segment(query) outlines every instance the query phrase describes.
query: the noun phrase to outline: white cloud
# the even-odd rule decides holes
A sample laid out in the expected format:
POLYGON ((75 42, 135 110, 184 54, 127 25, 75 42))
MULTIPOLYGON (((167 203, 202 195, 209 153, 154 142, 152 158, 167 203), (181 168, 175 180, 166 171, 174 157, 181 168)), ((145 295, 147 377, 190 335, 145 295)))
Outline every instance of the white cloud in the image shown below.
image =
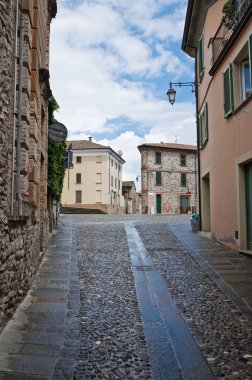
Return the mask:
POLYGON ((136 146, 145 142, 174 142, 194 144, 196 139, 194 115, 195 109, 192 103, 176 103, 173 107, 168 103, 162 81, 177 80, 183 76, 192 77, 193 69, 190 61, 182 62, 176 51, 170 49, 170 41, 177 42, 177 49, 180 49, 185 12, 186 0, 181 0, 178 6, 175 0, 74 0, 58 0, 58 14, 51 26, 51 86, 55 97, 61 108, 56 117, 68 127, 70 138, 81 139, 93 135, 95 141, 110 146, 115 150, 122 149, 127 163, 125 167, 125 179, 134 179, 140 172, 140 155, 136 146))

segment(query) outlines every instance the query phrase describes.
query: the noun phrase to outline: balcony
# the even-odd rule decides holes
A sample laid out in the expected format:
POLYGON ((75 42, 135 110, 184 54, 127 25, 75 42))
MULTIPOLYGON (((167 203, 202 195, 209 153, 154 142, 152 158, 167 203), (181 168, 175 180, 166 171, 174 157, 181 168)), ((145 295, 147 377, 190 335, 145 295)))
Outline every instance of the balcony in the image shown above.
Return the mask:
POLYGON ((246 16, 248 12, 252 7, 252 0, 245 0, 241 1, 229 0, 226 4, 228 8, 228 12, 224 16, 222 21, 215 35, 211 40, 212 48, 212 57, 211 64, 214 65, 229 40, 243 20, 246 16))

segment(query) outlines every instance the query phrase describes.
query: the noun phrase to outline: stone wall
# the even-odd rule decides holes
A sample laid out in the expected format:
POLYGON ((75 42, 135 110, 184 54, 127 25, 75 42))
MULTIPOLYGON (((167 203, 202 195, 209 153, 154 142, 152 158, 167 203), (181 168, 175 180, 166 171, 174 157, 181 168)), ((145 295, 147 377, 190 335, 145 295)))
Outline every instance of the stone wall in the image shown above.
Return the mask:
POLYGON ((18 10, 16 6, 17 2, 13 0, 2 0, 0 4, 0 123, 0 226, 0 330, 12 314, 27 292, 36 273, 47 244, 48 238, 47 199, 47 163, 48 119, 47 110, 50 91, 48 75, 41 77, 41 70, 48 73, 48 44, 51 18, 55 16, 56 10, 56 0, 18 0, 18 10), (20 16, 22 12, 24 19, 24 58, 22 90, 22 114, 20 164, 20 191, 21 199, 18 206, 14 185, 16 175, 12 176, 12 167, 16 172, 17 150, 16 152, 17 119, 18 105, 14 106, 18 93, 18 80, 15 84, 15 70, 18 78, 19 70, 19 58, 15 59, 15 55, 19 55, 20 16), (17 13, 18 15, 17 34, 15 23, 17 13), (15 53, 15 44, 19 50, 15 53))
POLYGON ((161 209, 161 214, 177 214, 181 213, 181 209, 180 205, 182 196, 188 199, 188 211, 192 211, 194 212, 198 210, 197 168, 197 160, 196 151, 171 150, 163 148, 161 150, 153 147, 153 149, 149 148, 141 149, 141 164, 142 198, 142 213, 156 213, 156 195, 160 193, 162 202, 161 209), (161 151, 161 164, 156 164, 155 159, 156 151, 161 151), (187 181, 186 186, 181 186, 181 173, 186 173, 186 177, 187 181), (180 161, 181 153, 186 154, 186 166, 181 166, 180 161), (157 171, 161 172, 161 185, 156 185, 156 173, 157 171), (189 197, 185 194, 190 194, 189 197))

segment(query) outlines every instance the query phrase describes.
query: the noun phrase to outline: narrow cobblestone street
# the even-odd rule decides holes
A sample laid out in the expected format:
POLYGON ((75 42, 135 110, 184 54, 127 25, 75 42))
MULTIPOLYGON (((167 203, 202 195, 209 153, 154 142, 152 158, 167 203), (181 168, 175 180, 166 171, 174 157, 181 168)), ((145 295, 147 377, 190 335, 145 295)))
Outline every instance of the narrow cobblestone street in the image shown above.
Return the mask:
POLYGON ((190 231, 189 216, 137 216, 79 215, 62 217, 63 223, 57 233, 52 234, 49 248, 30 292, 0 336, 0 379, 19 379, 23 380, 40 379, 132 379, 175 380, 179 379, 206 380, 211 379, 252 380, 252 304, 251 300, 252 280, 252 260, 220 245, 207 237, 190 231))

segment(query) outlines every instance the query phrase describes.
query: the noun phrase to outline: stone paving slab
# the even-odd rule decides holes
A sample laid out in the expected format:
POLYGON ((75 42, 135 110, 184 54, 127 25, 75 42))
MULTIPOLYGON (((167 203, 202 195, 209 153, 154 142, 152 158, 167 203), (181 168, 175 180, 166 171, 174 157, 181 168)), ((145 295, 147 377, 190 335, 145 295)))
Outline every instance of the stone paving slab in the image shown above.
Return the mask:
MULTIPOLYGON (((63 354, 68 365, 68 375, 72 370, 74 361, 72 348, 78 339, 78 333, 71 328, 68 314, 73 312, 78 315, 76 309, 78 304, 76 287, 77 283, 77 275, 76 260, 72 259, 73 247, 72 236, 74 235, 71 217, 66 217, 66 224, 58 231, 52 235, 49 244, 49 248, 43 259, 37 275, 27 296, 0 335, 0 379, 9 380, 16 379, 21 380, 52 379, 63 354), (65 349, 67 340, 69 352, 65 349)), ((63 379, 59 375, 57 379, 63 379)))

